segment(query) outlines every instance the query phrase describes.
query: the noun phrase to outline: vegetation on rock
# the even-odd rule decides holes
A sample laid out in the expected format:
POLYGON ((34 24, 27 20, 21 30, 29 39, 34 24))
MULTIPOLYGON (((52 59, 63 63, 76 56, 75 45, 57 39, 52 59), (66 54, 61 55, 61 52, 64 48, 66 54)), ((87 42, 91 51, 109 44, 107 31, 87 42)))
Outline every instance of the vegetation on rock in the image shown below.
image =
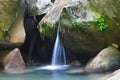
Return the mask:
POLYGON ((105 24, 105 20, 103 16, 99 16, 101 17, 95 19, 95 21, 98 25, 99 27, 100 32, 101 31, 105 30, 108 26, 105 24))
POLYGON ((84 30, 86 33, 87 31, 88 26, 89 28, 89 24, 86 22, 73 22, 72 25, 72 29, 74 30, 78 28, 80 28, 84 30))

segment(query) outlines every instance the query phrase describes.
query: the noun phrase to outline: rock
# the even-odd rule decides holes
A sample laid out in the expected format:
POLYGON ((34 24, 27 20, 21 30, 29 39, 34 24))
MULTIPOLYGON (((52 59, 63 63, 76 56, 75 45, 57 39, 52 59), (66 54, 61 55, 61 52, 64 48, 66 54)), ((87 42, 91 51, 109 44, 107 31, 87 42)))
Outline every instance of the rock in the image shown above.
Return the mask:
POLYGON ((20 1, 22 0, 0 0, 0 42, 9 42, 9 31, 14 23, 15 19, 16 21, 17 15, 17 11, 20 4, 20 1))
POLYGON ((26 0, 26 5, 28 6, 26 6, 28 10, 29 15, 34 15, 32 16, 39 15, 46 13, 51 5, 52 5, 51 2, 51 0, 26 0))
POLYGON ((20 52, 18 48, 13 49, 9 54, 8 53, 4 59, 3 63, 4 69, 5 72, 10 73, 16 73, 23 70, 25 68, 25 64, 20 52))
POLYGON ((101 13, 89 8, 89 4, 90 4, 88 0, 71 0, 73 1, 69 1, 69 3, 63 10, 61 14, 60 21, 61 30, 60 28, 61 37, 60 35, 61 39, 61 40, 66 50, 66 53, 68 53, 72 55, 74 55, 78 58, 79 58, 78 55, 88 55, 93 57, 93 56, 97 55, 98 52, 103 49, 107 46, 113 43, 120 45, 120 40, 119 42, 120 36, 118 34, 120 29, 116 22, 114 22, 111 18, 106 15, 105 14, 104 19, 105 23, 104 24, 108 26, 107 28, 103 30, 104 31, 99 30, 99 27, 97 23, 95 22, 96 18, 98 18, 103 15, 101 13), (109 36, 110 35, 112 36, 109 36))
POLYGON ((120 69, 118 70, 117 70, 111 74, 108 75, 100 79, 101 80, 119 80, 120 78, 120 69))
POLYGON ((109 47, 104 49, 92 60, 85 66, 85 71, 88 72, 103 72, 109 70, 114 70, 119 68, 120 66, 120 53, 116 48, 115 46, 109 46, 109 47))
POLYGON ((10 42, 11 43, 24 43, 25 39, 26 34, 25 36, 24 24, 23 21, 24 17, 25 3, 25 2, 21 0, 21 3, 18 9, 18 15, 16 20, 11 28, 9 32, 10 42))
POLYGON ((71 63, 70 64, 71 66, 76 67, 80 67, 81 65, 82 64, 78 61, 76 60, 71 63))
POLYGON ((64 73, 71 74, 85 74, 85 73, 84 69, 80 68, 74 68, 66 70, 65 69, 64 73))
POLYGON ((120 5, 120 0, 115 1, 113 0, 98 0, 100 1, 92 0, 88 0, 90 4, 90 7, 96 11, 102 13, 100 14, 104 14, 111 18, 113 20, 118 24, 120 23, 120 14, 119 9, 120 11, 120 7, 119 3, 120 5), (103 9, 103 7, 104 7, 104 8, 103 9))
POLYGON ((61 1, 57 0, 55 2, 50 8, 44 17, 39 24, 38 27, 42 37, 45 38, 43 37, 55 38, 55 28, 59 26, 55 24, 59 21, 59 20, 62 10, 63 9, 65 5, 65 1, 61 1))
POLYGON ((22 43, 8 43, 0 42, 0 50, 8 50, 16 48, 15 47, 19 48, 24 44, 22 43))

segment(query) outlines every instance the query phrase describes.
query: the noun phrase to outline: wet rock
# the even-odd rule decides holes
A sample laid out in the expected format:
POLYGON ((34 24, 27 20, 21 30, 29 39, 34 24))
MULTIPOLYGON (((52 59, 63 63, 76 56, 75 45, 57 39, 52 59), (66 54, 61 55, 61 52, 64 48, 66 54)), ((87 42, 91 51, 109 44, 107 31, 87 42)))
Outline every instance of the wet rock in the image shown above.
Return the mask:
POLYGON ((72 66, 76 67, 80 67, 81 65, 82 64, 78 61, 76 60, 71 63, 69 64, 72 66))
POLYGON ((28 10, 29 15, 40 15, 46 13, 51 5, 52 5, 51 2, 51 0, 26 0, 26 6, 28 10))
POLYGON ((119 68, 120 66, 120 53, 116 48, 115 46, 109 46, 109 47, 104 49, 92 60, 86 65, 85 70, 87 72, 103 72, 109 70, 114 70, 119 68))
POLYGON ((71 74, 85 74, 85 73, 84 69, 80 68, 74 68, 66 70, 65 69, 64 73, 71 74))
POLYGON ((10 52, 10 53, 6 55, 3 62, 4 70, 5 72, 10 73, 16 73, 23 70, 25 68, 25 64, 22 57, 20 52, 18 48, 15 48, 15 49, 10 52))

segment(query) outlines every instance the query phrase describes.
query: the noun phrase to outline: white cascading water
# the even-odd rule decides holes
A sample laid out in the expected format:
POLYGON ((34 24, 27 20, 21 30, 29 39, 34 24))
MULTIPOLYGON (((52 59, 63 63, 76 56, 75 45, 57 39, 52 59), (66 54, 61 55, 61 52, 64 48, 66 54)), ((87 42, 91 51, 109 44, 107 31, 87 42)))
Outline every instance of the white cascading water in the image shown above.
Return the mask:
POLYGON ((55 66, 66 65, 66 60, 65 51, 63 46, 60 41, 59 34, 59 27, 58 27, 56 40, 55 43, 52 57, 51 66, 55 66))
POLYGON ((60 41, 59 34, 59 24, 58 27, 56 39, 54 47, 53 52, 51 63, 50 65, 40 67, 33 69, 36 70, 44 69, 51 70, 60 70, 67 69, 65 68, 69 66, 70 65, 66 65, 66 60, 65 51, 63 46, 60 41))

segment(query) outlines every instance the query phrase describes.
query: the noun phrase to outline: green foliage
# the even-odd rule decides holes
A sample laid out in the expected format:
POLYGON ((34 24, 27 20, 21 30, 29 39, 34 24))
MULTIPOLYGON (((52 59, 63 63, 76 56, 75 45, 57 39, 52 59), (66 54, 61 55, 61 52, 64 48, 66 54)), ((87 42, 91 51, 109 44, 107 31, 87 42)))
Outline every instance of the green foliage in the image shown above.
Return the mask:
POLYGON ((100 32, 101 31, 105 30, 108 26, 105 24, 105 20, 103 16, 100 17, 95 19, 95 21, 98 25, 99 27, 100 32))
POLYGON ((72 22, 72 29, 74 30, 78 28, 83 29, 86 33, 87 31, 87 29, 89 24, 86 22, 72 22))

